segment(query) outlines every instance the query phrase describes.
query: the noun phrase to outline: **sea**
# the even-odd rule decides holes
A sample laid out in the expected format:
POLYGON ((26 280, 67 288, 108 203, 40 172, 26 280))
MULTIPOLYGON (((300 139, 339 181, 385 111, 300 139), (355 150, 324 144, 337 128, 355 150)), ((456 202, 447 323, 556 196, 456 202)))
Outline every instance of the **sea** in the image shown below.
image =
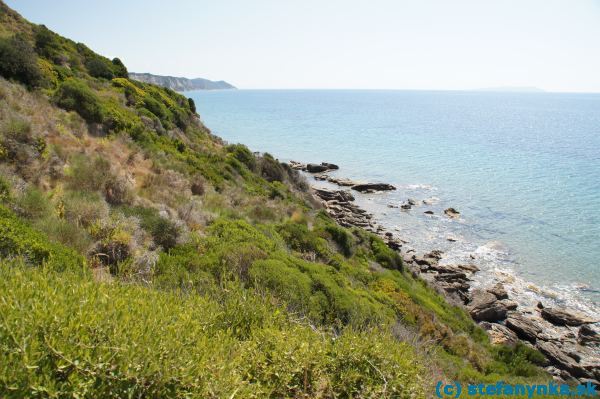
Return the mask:
POLYGON ((530 93, 465 91, 339 90, 229 90, 185 92, 194 99, 203 121, 214 133, 231 143, 243 143, 254 151, 270 153, 281 161, 330 162, 341 167, 333 175, 359 181, 392 183, 398 190, 384 193, 357 195, 357 203, 372 212, 377 222, 406 242, 404 248, 422 252, 437 249, 444 251, 443 263, 474 263, 483 270, 475 276, 474 286, 487 286, 501 281, 509 290, 510 296, 525 306, 534 306, 539 300, 546 306, 564 306, 578 309, 600 321, 600 94, 562 93, 530 93), (451 206, 460 212, 460 219, 449 219, 442 211, 451 206), (408 211, 395 208, 411 198, 419 204, 408 211))

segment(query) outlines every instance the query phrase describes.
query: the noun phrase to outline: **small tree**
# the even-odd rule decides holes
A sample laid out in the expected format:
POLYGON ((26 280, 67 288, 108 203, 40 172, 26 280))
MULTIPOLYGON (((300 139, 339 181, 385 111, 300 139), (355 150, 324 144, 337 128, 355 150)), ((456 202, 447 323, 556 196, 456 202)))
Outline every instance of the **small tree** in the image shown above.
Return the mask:
POLYGON ((8 39, 0 39, 0 75, 8 79, 14 79, 30 87, 35 87, 40 85, 42 81, 42 75, 37 63, 37 57, 31 45, 25 40, 18 35, 8 39))

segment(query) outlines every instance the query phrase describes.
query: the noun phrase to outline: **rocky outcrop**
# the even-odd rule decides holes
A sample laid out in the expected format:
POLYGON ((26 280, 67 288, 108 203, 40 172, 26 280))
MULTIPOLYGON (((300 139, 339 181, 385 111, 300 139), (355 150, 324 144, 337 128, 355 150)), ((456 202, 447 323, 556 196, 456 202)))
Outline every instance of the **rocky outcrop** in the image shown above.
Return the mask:
POLYGON ((579 326, 583 324, 590 323, 593 321, 585 318, 585 316, 569 310, 561 308, 542 308, 541 311, 541 316, 546 320, 550 322, 555 325, 562 326, 579 326))
POLYGON ((516 334, 511 330, 503 325, 495 323, 485 322, 485 321, 478 324, 488 333, 488 335, 492 344, 505 345, 509 346, 514 347, 519 340, 516 334))
POLYGON ((505 322, 506 326, 516 333, 519 338, 534 343, 537 341, 537 337, 540 332, 541 334, 542 328, 538 322, 532 319, 527 317, 520 313, 516 313, 509 314, 505 322))
POLYGON ((310 173, 318 173, 326 171, 330 169, 325 165, 321 164, 314 164, 310 163, 306 165, 306 170, 310 173))
POLYGON ((385 191, 396 190, 396 189, 393 185, 385 183, 365 183, 363 184, 358 184, 351 187, 353 190, 358 191, 364 193, 369 193, 381 191, 385 191))
MULTIPOLYGON (((400 253, 407 268, 415 278, 421 278, 430 286, 445 297, 451 303, 465 307, 471 316, 487 333, 492 343, 513 346, 520 340, 537 349, 547 358, 548 371, 561 381, 571 381, 575 378, 580 382, 590 381, 596 382, 600 376, 600 363, 598 347, 600 343, 598 327, 578 313, 559 308, 548 308, 540 305, 536 308, 519 309, 516 302, 509 300, 509 295, 505 287, 499 283, 491 286, 473 289, 471 277, 480 270, 474 264, 446 264, 442 262, 443 252, 436 250, 418 255, 413 249, 403 249, 404 242, 375 223, 371 215, 353 203, 354 197, 350 191, 315 189, 316 196, 321 200, 327 211, 340 225, 348 227, 359 227, 379 235, 389 247, 400 253)), ((346 185, 360 192, 374 192, 391 186, 383 184, 352 184, 348 180, 346 185)), ((420 203, 412 199, 398 205, 392 204, 388 207, 408 209, 420 203)), ((452 218, 460 218, 460 213, 453 208, 449 208, 443 213, 452 218)), ((337 182, 325 173, 321 172, 315 178, 333 182, 337 182)), ((306 168, 301 164, 290 164, 294 168, 306 168)))
POLYGON ((508 294, 504 287, 501 283, 498 283, 492 287, 487 289, 487 291, 493 294, 496 298, 500 300, 504 299, 508 299, 508 294))
POLYGON ((497 322, 505 319, 509 311, 517 309, 517 305, 515 302, 505 299, 499 300, 495 295, 490 292, 479 289, 474 289, 471 294, 471 300, 468 305, 468 309, 469 313, 474 320, 479 321, 497 322))
POLYGON ((595 345, 600 346, 600 333, 593 327, 589 325, 582 325, 578 333, 577 339, 579 344, 584 345, 595 345))

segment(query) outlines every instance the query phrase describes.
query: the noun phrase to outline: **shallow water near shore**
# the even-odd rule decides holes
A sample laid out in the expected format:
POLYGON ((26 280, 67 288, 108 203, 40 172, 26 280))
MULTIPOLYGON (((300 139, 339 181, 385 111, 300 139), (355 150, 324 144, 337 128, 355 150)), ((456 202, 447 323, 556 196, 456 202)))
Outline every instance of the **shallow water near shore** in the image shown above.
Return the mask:
POLYGON ((269 152, 283 160, 337 163, 341 169, 334 175, 369 182, 379 181, 394 184, 399 190, 382 194, 358 195, 357 203, 372 212, 379 223, 408 242, 405 246, 420 251, 443 249, 446 263, 474 262, 483 268, 474 284, 488 284, 494 280, 504 281, 521 302, 533 306, 537 300, 574 307, 600 319, 600 108, 600 94, 516 93, 407 91, 298 90, 239 90, 235 91, 201 91, 185 93, 194 99, 203 121, 216 134, 228 141, 245 143, 254 151, 269 152), (420 203, 407 212, 387 206, 396 206, 410 198, 420 203), (442 214, 446 207, 454 207, 462 213, 460 219, 453 221, 442 214), (435 215, 424 215, 425 210, 432 210, 435 215))

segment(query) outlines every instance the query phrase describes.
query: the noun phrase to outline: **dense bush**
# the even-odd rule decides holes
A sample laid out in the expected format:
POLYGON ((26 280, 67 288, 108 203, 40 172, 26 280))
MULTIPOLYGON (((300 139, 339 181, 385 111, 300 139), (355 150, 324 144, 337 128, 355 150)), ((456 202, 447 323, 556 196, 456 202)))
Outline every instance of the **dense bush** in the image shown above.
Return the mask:
POLYGON ((35 187, 29 187, 16 199, 16 207, 19 214, 30 219, 40 219, 50 214, 52 207, 48 198, 42 191, 35 187))
POLYGON ((91 123, 101 123, 104 118, 104 114, 100 98, 92 91, 86 83, 78 79, 70 78, 63 82, 60 86, 55 96, 57 105, 67 110, 77 112, 82 118, 91 123))
POLYGON ((71 165, 68 178, 69 185, 73 190, 90 191, 104 191, 105 185, 112 177, 110 169, 110 164, 108 160, 100 156, 91 159, 83 155, 75 156, 71 161, 71 165))
POLYGON ((128 70, 119 58, 115 58, 112 60, 113 68, 113 73, 115 77, 122 78, 128 78, 128 70))
POLYGON ((11 212, 6 208, 0 205, 0 258, 6 258, 21 257, 28 264, 35 266, 41 266, 45 265, 56 270, 72 270, 81 271, 84 264, 84 259, 78 254, 48 240, 46 236, 36 231, 21 221, 11 212))
POLYGON ((42 75, 37 63, 37 57, 32 47, 29 42, 19 36, 14 36, 10 38, 0 38, 0 75, 8 79, 14 79, 24 84, 29 87, 34 87, 39 86, 42 82, 42 75))
POLYGON ((0 268, 0 292, 5 293, 0 309, 3 319, 0 327, 0 396, 8 398, 46 396, 53 397, 230 397, 251 398, 274 397, 391 397, 400 398, 423 397, 425 393, 422 377, 424 370, 407 344, 397 342, 387 335, 375 332, 369 334, 347 331, 336 337, 325 331, 314 331, 308 326, 290 321, 268 300, 244 292, 234 285, 227 287, 228 294, 217 300, 199 296, 182 296, 130 285, 102 284, 66 273, 59 274, 22 269, 17 265, 2 264, 0 268))
POLYGON ((113 64, 108 61, 98 57, 87 60, 85 65, 87 69, 89 74, 93 77, 99 78, 110 79, 109 80, 115 77, 112 68, 113 64))
POLYGON ((158 211, 154 209, 137 206, 131 207, 125 206, 120 208, 123 213, 127 216, 134 216, 139 218, 141 227, 148 231, 152 236, 155 244, 166 250, 173 248, 177 243, 181 230, 175 223, 159 215, 158 211))
POLYGON ((245 145, 239 144, 235 144, 229 145, 226 149, 228 153, 229 153, 236 159, 243 164, 250 170, 255 170, 256 166, 256 160, 254 155, 245 145))

